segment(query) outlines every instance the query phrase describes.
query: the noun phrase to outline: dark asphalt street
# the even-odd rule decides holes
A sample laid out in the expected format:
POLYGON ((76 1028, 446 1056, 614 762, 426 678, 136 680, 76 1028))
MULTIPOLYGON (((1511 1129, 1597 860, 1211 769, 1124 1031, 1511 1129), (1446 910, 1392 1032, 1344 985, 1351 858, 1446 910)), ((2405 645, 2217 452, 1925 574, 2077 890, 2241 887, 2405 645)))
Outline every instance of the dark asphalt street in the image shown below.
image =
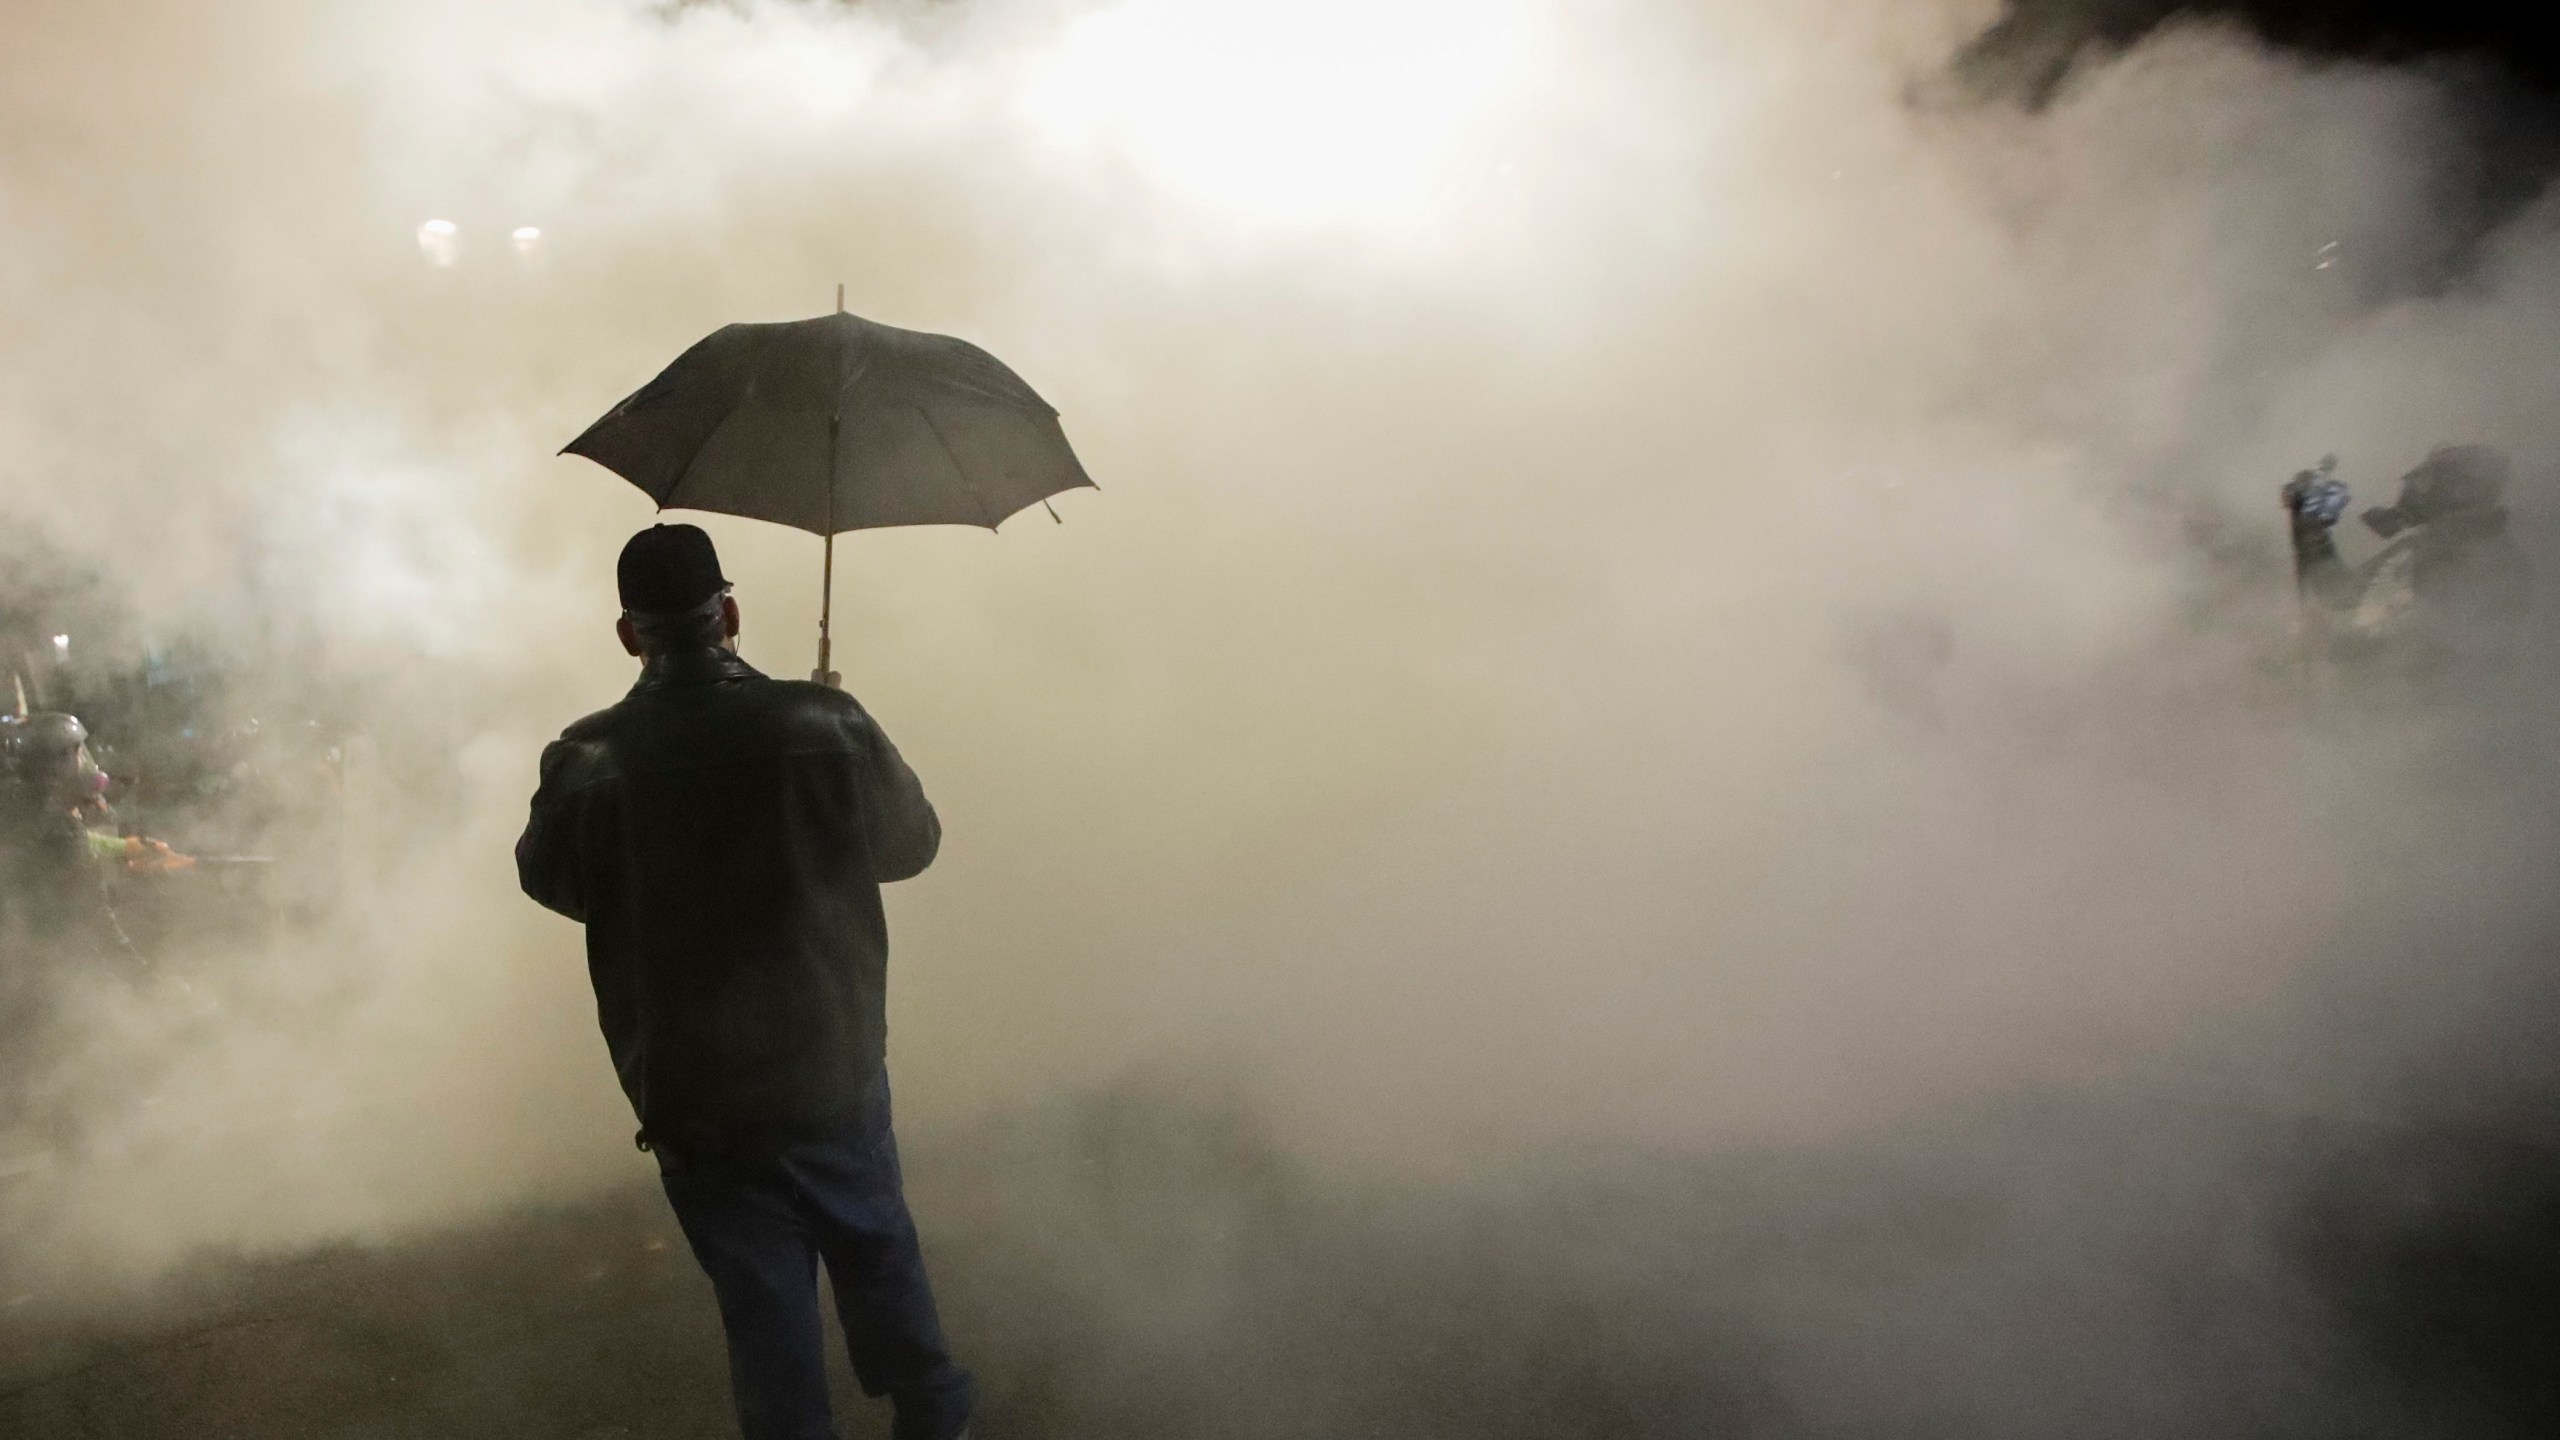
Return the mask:
MULTIPOLYGON (((1242 1114, 1150 1087, 914 1147, 915 1195, 956 1337, 989 1384, 984 1432, 995 1440, 1148 1437, 1593 1437, 2528 1436, 2560 1430, 2560 1164, 2548 1150, 2466 1130, 2323 1121, 2074 1097, 1966 1113, 1893 1145, 1719 1157, 1593 1157, 1457 1192, 1327 1187, 1285 1161, 1242 1114)), ((653 1189, 646 1187, 378 1250, 336 1249, 265 1264, 207 1261, 172 1279, 147 1313, 83 1317, 74 1296, 35 1296, 0 1318, 0 1436, 30 1440, 410 1440, 692 1440, 729 1434, 712 1305, 653 1189)), ((885 1433, 843 1378, 848 1440, 885 1433)))

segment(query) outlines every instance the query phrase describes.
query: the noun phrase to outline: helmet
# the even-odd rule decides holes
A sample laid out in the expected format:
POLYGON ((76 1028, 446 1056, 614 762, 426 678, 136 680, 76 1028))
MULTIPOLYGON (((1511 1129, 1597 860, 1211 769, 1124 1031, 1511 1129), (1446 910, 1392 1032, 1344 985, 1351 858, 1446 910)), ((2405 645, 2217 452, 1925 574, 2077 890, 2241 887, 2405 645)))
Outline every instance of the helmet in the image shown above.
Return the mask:
POLYGON ((22 718, 12 717, 0 729, 0 760, 11 784, 31 787, 28 793, 55 794, 55 786, 90 784, 87 777, 98 769, 86 750, 87 728, 76 716, 50 711, 22 718))
POLYGON ((40 763, 45 760, 68 758, 82 749, 89 737, 86 727, 76 716, 60 712, 43 712, 28 717, 10 727, 10 744, 14 753, 26 760, 40 763))

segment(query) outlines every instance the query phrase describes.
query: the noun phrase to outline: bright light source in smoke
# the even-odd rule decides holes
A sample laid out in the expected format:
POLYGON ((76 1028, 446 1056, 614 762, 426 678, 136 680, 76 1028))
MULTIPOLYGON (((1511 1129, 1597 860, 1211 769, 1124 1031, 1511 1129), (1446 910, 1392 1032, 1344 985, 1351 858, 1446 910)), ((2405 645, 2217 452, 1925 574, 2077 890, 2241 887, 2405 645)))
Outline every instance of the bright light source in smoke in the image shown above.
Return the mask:
POLYGON ((420 226, 417 233, 421 253, 429 264, 440 268, 452 266, 458 257, 458 228, 452 221, 441 219, 429 219, 420 226))
POLYGON ((1076 21, 1034 80, 1026 103, 1036 124, 1056 139, 1114 149, 1163 182, 1251 218, 1294 224, 1404 222, 1426 210, 1467 158, 1468 145, 1519 77, 1529 50, 1530 0, 1300 0, 1293 4, 1237 4, 1230 0, 1126 0, 1076 21))
POLYGON ((538 248, 543 232, 536 226, 522 226, 511 232, 510 241, 517 254, 530 255, 538 248))
POLYGON ((51 641, 57 660, 67 660, 71 641, 71 637, 67 634, 57 634, 51 637, 51 641))

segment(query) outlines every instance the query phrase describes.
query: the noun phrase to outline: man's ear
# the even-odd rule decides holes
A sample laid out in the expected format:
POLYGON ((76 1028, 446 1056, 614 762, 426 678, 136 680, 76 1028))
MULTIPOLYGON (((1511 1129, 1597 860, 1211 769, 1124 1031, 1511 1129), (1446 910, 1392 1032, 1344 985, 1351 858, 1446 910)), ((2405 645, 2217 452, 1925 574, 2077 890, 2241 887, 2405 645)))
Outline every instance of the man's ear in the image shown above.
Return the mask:
POLYGON ((734 639, 739 635, 741 627, 739 607, 733 594, 722 596, 721 613, 724 637, 734 639))
POLYGON ((644 653, 637 631, 628 614, 618 618, 616 622, 616 634, 628 654, 635 657, 641 657, 644 653))

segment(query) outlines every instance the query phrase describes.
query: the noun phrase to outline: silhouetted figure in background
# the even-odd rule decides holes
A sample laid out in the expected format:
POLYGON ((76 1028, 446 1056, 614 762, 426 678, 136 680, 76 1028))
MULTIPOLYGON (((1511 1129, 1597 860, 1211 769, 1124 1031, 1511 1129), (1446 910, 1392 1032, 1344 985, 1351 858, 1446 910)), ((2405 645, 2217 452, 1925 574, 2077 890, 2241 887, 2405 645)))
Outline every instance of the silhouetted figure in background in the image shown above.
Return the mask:
POLYGON ((0 942, 22 957, 27 950, 54 946, 93 959, 138 959, 117 918, 110 886, 116 873, 165 874, 194 865, 159 841, 124 834, 106 797, 110 781, 89 750, 89 730, 76 715, 42 712, 0 721, 0 942))
POLYGON ((739 617, 709 537, 693 525, 656 526, 633 537, 619 559, 622 644, 644 662, 640 681, 620 704, 573 724, 542 756, 541 781, 517 855, 522 888, 538 902, 586 925, 590 970, 607 1044, 675 1212, 717 1295, 728 1339, 734 1396, 745 1440, 832 1440, 816 1277, 823 1262, 863 1392, 894 1399, 896 1440, 953 1440, 967 1431, 975 1384, 949 1357, 902 1189, 884 1061, 886 933, 878 885, 923 871, 939 848, 939 821, 901 755, 851 696, 819 684, 765 678, 734 653, 739 617))

